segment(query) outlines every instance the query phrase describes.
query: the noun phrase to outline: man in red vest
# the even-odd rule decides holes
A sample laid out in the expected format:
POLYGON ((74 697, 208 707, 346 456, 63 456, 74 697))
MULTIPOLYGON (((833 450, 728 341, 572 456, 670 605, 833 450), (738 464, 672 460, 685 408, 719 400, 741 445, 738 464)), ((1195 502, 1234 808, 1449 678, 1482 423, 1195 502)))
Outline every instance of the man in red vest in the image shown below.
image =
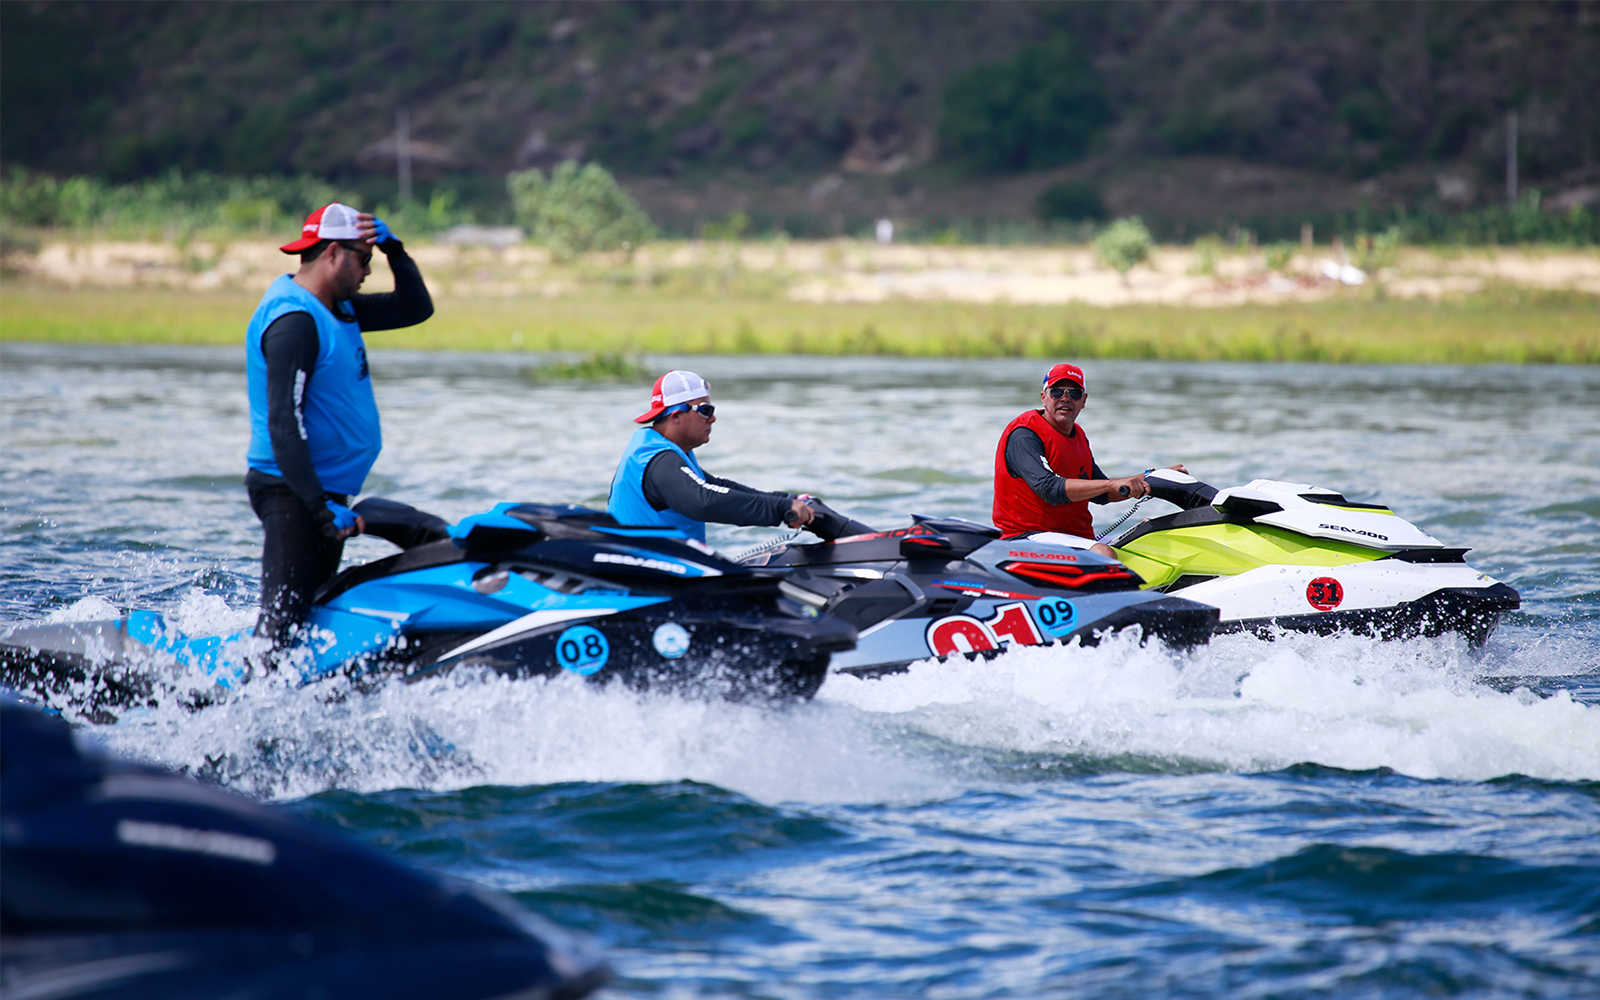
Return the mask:
MULTIPOLYGON (((1078 366, 1062 363, 1048 370, 1041 393, 1042 409, 1026 411, 1009 423, 1001 437, 995 454, 993 521, 1007 539, 1048 531, 1073 537, 1098 553, 1115 556, 1110 547, 1096 542, 1088 503, 1105 503, 1150 493, 1143 474, 1110 480, 1096 464, 1085 431, 1075 423, 1087 400, 1084 375, 1078 366)), ((1186 472, 1180 464, 1170 468, 1186 472)))

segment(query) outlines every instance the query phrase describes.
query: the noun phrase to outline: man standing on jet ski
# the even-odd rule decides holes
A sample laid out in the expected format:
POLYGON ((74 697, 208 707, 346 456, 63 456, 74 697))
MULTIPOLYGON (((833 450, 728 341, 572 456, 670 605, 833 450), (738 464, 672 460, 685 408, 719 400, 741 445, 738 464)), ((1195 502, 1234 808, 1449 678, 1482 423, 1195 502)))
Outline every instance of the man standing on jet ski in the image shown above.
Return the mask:
MULTIPOLYGON (((1040 396, 1043 408, 1026 411, 1010 422, 1001 436, 995 455, 993 521, 1007 539, 1047 532, 1070 536, 1102 555, 1116 557, 1110 547, 1095 541, 1089 502, 1102 504, 1150 494, 1143 474, 1110 480, 1095 462, 1086 433, 1075 423, 1087 400, 1084 374, 1078 366, 1064 363, 1053 366, 1044 379, 1040 396)), ((1181 464, 1169 467, 1186 473, 1181 464)))
POLYGON ((673 370, 660 377, 653 386, 650 408, 634 420, 646 425, 635 432, 614 474, 607 511, 620 523, 632 525, 658 525, 680 529, 692 538, 705 543, 707 522, 741 525, 799 526, 811 523, 816 513, 803 499, 792 494, 760 491, 704 472, 693 455, 694 449, 708 442, 715 419, 707 382, 694 372, 673 370))
POLYGON ((301 255, 298 272, 277 277, 259 303, 247 329, 247 370, 251 425, 246 484, 252 507, 264 526, 261 612, 255 632, 282 646, 305 617, 317 588, 338 571, 344 540, 365 530, 360 518, 349 507, 351 497, 359 492, 381 448, 381 433, 362 332, 412 326, 432 316, 433 303, 416 265, 381 219, 333 202, 308 216, 300 239, 280 247, 283 253, 301 255), (375 248, 384 251, 396 281, 393 293, 359 294, 375 248))

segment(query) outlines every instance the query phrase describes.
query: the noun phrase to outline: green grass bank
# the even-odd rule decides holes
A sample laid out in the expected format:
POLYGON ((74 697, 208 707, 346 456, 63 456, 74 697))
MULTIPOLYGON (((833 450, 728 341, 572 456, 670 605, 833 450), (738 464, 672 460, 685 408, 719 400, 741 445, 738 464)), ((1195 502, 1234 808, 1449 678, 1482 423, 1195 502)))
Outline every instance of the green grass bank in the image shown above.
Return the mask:
MULTIPOLYGON (((1497 287, 1463 299, 1440 302, 1376 298, 1211 308, 1153 305, 1096 306, 904 301, 873 303, 806 303, 764 297, 668 297, 625 291, 603 296, 465 298, 439 295, 435 318, 419 327, 370 335, 373 347, 525 352, 711 353, 995 357, 1047 357, 1356 363, 1600 363, 1600 296, 1497 287)), ((10 281, 0 283, 0 340, 92 343, 237 344, 259 293, 234 290, 63 288, 10 281)))

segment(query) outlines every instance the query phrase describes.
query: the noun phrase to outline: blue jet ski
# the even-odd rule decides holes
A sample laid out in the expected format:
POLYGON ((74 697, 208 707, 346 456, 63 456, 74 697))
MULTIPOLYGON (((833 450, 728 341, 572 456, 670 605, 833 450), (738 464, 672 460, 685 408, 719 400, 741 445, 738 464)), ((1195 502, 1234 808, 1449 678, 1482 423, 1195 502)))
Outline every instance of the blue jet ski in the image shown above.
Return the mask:
POLYGON ((175 690, 161 680, 198 668, 217 687, 236 686, 249 671, 266 667, 297 670, 307 684, 342 672, 362 683, 398 677, 409 682, 467 666, 521 678, 571 672, 601 683, 618 680, 635 687, 730 698, 802 699, 812 697, 827 675, 830 657, 855 645, 855 627, 818 611, 814 593, 787 583, 787 573, 734 563, 675 529, 621 526, 602 512, 578 506, 506 503, 453 525, 403 504, 371 497, 356 505, 370 533, 397 543, 403 552, 342 571, 317 593, 302 645, 268 661, 250 635, 190 637, 174 632, 156 612, 138 610, 118 620, 21 626, 0 637, 0 683, 66 703, 90 721, 110 721, 124 708, 176 696, 203 705, 215 692, 175 690))
POLYGON ((288 1000, 314 996, 398 1000, 484 1000, 507 997, 580 998, 601 986, 611 974, 598 952, 501 897, 407 868, 329 830, 192 779, 83 751, 65 723, 5 697, 0 707, 0 979, 7 997, 114 997, 126 1000, 196 1000, 224 997, 288 1000))
POLYGON ((1157 640, 1178 649, 1208 643, 1220 616, 1214 606, 1143 589, 1144 581, 1122 563, 1089 550, 1036 538, 1002 540, 998 528, 962 519, 913 515, 911 527, 880 532, 813 501, 818 519, 807 528, 825 540, 820 543, 778 543, 744 556, 745 565, 784 571, 791 586, 807 592, 817 609, 858 629, 856 648, 833 655, 832 670, 868 677, 905 670, 910 662, 931 658, 996 656, 1004 647, 1075 642, 1092 647, 1108 634, 1136 628, 1142 641, 1157 640))

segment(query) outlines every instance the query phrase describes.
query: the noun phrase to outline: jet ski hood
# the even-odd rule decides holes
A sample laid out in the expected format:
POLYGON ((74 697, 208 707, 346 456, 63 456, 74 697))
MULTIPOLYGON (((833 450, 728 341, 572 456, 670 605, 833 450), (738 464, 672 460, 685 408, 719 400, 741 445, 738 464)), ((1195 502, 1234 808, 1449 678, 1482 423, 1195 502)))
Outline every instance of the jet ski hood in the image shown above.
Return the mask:
POLYGON ((1307 484, 1262 479, 1212 492, 1193 477, 1173 470, 1162 469, 1146 474, 1155 495, 1190 509, 1209 501, 1210 506, 1231 517, 1277 527, 1311 537, 1333 540, 1386 551, 1402 551, 1444 548, 1443 543, 1397 515, 1385 505, 1353 502, 1334 490, 1307 484))

